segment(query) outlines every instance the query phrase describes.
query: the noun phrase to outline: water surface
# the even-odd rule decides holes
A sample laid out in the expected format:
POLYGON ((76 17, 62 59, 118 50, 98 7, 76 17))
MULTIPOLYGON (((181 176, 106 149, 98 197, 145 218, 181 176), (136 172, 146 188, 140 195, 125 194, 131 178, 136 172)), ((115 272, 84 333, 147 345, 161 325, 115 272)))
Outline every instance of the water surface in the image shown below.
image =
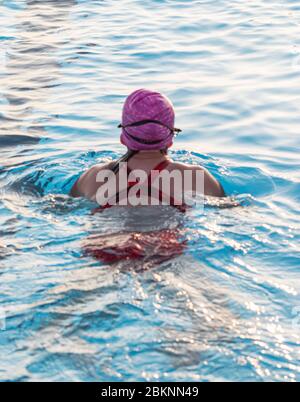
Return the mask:
POLYGON ((297 1, 183 0, 112 1, 70 0, 59 1, 5 0, 0 2, 0 299, 1 306, 0 356, 0 380, 31 380, 111 381, 133 380, 240 381, 294 381, 300 379, 300 276, 299 272, 300 128, 300 6, 297 1), (67 194, 80 172, 96 163, 113 159, 122 153, 117 126, 125 96, 140 86, 164 91, 173 101, 178 115, 176 125, 183 129, 172 152, 175 159, 204 165, 220 179, 226 191, 241 203, 238 208, 220 208, 212 202, 206 206, 204 213, 195 209, 184 217, 165 211, 147 216, 146 212, 112 210, 99 216, 91 215, 93 205, 83 200, 71 200, 67 194), (84 254, 82 246, 91 234, 155 228, 181 228, 188 243, 185 254, 155 266, 123 263, 107 266, 84 254))

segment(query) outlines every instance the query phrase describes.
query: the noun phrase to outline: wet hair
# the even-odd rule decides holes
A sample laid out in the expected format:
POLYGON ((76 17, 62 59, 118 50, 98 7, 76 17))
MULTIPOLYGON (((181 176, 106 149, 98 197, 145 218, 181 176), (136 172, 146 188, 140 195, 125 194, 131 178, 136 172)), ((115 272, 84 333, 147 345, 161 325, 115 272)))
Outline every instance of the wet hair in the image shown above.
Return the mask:
POLYGON ((134 155, 138 153, 138 151, 130 150, 128 150, 127 153, 117 160, 113 165, 111 169, 113 173, 117 174, 118 173, 120 169, 120 165, 121 163, 125 163, 129 161, 134 155))
MULTIPOLYGON (((132 150, 128 149, 127 153, 125 154, 114 163, 111 169, 114 174, 116 174, 119 172, 120 168, 120 164, 123 163, 129 162, 130 159, 140 151, 132 150)), ((168 154, 168 148, 167 148, 160 150, 161 154, 166 155, 168 154)))

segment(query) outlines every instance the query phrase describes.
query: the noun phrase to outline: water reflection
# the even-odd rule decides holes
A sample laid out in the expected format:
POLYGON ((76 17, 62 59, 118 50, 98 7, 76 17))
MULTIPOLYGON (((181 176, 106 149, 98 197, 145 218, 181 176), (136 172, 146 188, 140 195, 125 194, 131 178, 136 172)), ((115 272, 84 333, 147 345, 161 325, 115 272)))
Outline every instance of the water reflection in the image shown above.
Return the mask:
POLYGON ((69 15, 72 5, 77 4, 75 0, 54 1, 50 0, 43 1, 27 0, 26 7, 16 13, 15 26, 18 36, 7 51, 7 57, 4 74, 0 78, 0 85, 2 89, 2 95, 6 101, 1 107, 0 122, 1 146, 14 145, 18 138, 18 144, 28 141, 28 135, 33 143, 35 138, 45 137, 45 125, 51 118, 51 112, 55 113, 57 105, 51 105, 51 90, 57 86, 61 73, 60 65, 58 61, 58 53, 69 40, 69 33, 72 27, 69 15))
MULTIPOLYGON (((2 43, 8 50, 7 64, 0 71, 1 110, 0 161, 0 306, 5 306, 7 317, 7 332, 0 332, 0 380, 145 380, 297 380, 299 376, 299 328, 297 319, 299 299, 299 217, 296 203, 299 198, 299 167, 297 125, 297 74, 291 73, 291 55, 288 47, 298 36, 287 19, 271 7, 251 7, 244 2, 230 9, 222 2, 161 2, 160 12, 139 2, 131 3, 132 19, 125 18, 127 2, 80 1, 77 7, 73 1, 20 1, 1 1, 0 24, 4 32, 2 43), (229 194, 252 194, 238 199, 248 208, 218 209, 211 203, 204 216, 195 215, 187 225, 189 244, 187 252, 148 270, 124 269, 123 263, 106 266, 83 256, 82 245, 90 235, 110 234, 130 227, 133 232, 146 225, 145 216, 91 216, 91 207, 80 200, 68 200, 65 184, 68 178, 92 164, 116 157, 119 150, 115 144, 116 132, 101 135, 102 128, 114 127, 121 100, 129 89, 144 84, 168 90, 174 99, 183 126, 187 129, 180 141, 184 150, 175 152, 173 157, 185 163, 202 163, 224 180, 229 194), (50 141, 32 149, 30 140, 44 136, 54 140, 56 145, 49 148, 50 141), (260 23, 266 18, 274 22, 272 30, 260 23), (212 149, 219 154, 212 157, 204 154, 212 149), (151 24, 140 24, 146 15, 151 24), (2 149, 9 139, 14 146, 2 149), (195 151, 189 155, 187 147, 195 151), (66 136, 72 143, 66 144, 66 136)), ((179 223, 151 214, 149 221, 157 231, 159 222, 176 229, 179 223)))

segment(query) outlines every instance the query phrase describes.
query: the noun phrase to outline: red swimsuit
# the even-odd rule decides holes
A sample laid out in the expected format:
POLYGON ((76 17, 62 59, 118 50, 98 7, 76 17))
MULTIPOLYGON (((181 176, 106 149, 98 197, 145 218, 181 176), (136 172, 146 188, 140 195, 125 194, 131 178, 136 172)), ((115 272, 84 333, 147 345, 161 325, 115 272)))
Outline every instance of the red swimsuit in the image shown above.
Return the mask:
MULTIPOLYGON (((154 179, 158 175, 165 169, 166 169, 170 162, 166 160, 160 163, 151 171, 156 173, 155 174, 154 179)), ((174 197, 171 196, 169 197, 170 201, 170 206, 171 206, 177 209, 181 212, 186 212, 187 208, 185 204, 178 205, 176 202, 174 197)), ((110 203, 108 201, 108 203, 95 209, 93 212, 94 213, 102 212, 104 210, 110 208, 115 205, 108 204, 110 203)), ((150 175, 148 177, 148 194, 151 194, 152 184, 154 180, 152 180, 154 176, 150 175)), ((129 190, 139 182, 135 181, 128 181, 127 194, 128 195, 129 190)), ((162 190, 159 190, 159 202, 162 203, 164 196, 162 190)), ((131 171, 128 167, 127 172, 127 176, 128 178, 131 172, 131 171)), ((119 193, 116 194, 116 199, 119 199, 119 193)))
MULTIPOLYGON (((91 236, 85 241, 84 248, 86 254, 104 263, 114 263, 125 260, 129 261, 138 260, 142 260, 155 265, 171 259, 182 254, 186 246, 186 241, 180 239, 180 231, 177 229, 164 229, 164 230, 141 233, 142 232, 133 233, 129 232, 106 235, 97 235, 91 236)), ((167 160, 162 162, 152 170, 156 172, 154 178, 168 166, 169 162, 167 160)), ((174 197, 170 197, 170 205, 182 212, 186 211, 186 205, 176 205, 174 197)), ((93 213, 101 212, 114 206, 108 203, 93 211, 93 213)), ((148 175, 148 190, 151 190, 154 176, 148 175)), ((127 192, 138 182, 128 182, 127 192)), ((164 193, 159 189, 159 201, 162 202, 164 193)), ((128 178, 131 172, 129 169, 128 178)), ((117 199, 119 198, 119 194, 117 194, 117 199)))

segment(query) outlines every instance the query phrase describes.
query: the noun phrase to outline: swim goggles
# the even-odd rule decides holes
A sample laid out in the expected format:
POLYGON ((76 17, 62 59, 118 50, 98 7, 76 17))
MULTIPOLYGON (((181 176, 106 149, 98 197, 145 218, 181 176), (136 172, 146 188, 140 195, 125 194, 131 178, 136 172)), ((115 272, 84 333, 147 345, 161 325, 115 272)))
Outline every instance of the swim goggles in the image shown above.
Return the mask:
POLYGON ((181 134, 182 130, 178 128, 171 128, 163 123, 157 120, 152 120, 148 119, 150 120, 144 120, 137 122, 131 123, 127 125, 120 124, 119 123, 118 128, 123 128, 128 136, 134 140, 140 143, 149 145, 153 145, 158 144, 163 141, 167 139, 165 138, 160 140, 154 141, 150 141, 139 138, 129 133, 126 129, 132 127, 138 127, 147 124, 151 123, 153 124, 157 124, 166 128, 170 131, 170 133, 167 138, 172 135, 173 136, 177 136, 180 132, 181 134))

